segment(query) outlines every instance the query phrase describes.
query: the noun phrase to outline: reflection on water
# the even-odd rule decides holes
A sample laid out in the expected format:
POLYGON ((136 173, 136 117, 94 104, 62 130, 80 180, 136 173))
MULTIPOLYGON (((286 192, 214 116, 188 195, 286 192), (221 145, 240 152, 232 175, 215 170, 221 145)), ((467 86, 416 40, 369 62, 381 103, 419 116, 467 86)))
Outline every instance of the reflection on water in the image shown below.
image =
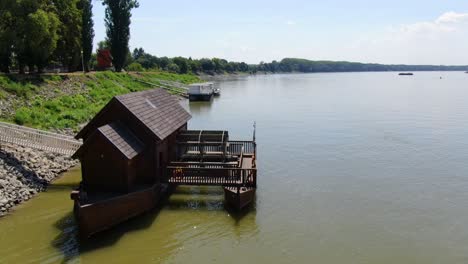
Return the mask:
POLYGON ((402 78, 393 73, 302 74, 235 77, 221 82, 222 95, 210 102, 183 103, 192 114, 190 129, 228 129, 232 138, 248 139, 252 137, 252 121, 257 121, 259 179, 256 201, 248 210, 234 212, 225 207, 222 187, 179 187, 164 206, 97 236, 89 241, 78 241, 69 192, 79 181, 79 170, 72 171, 52 185, 47 192, 22 205, 10 216, 0 219, 0 263, 47 263, 68 262, 95 263, 139 263, 360 263, 468 263, 468 209, 468 139, 467 74, 453 72, 439 73, 418 73, 410 78, 402 78))
POLYGON ((204 114, 208 114, 211 110, 211 106, 214 100, 216 100, 216 98, 211 99, 213 100, 208 101, 199 101, 187 102, 189 101, 184 102, 188 107, 189 112, 193 115, 204 114))

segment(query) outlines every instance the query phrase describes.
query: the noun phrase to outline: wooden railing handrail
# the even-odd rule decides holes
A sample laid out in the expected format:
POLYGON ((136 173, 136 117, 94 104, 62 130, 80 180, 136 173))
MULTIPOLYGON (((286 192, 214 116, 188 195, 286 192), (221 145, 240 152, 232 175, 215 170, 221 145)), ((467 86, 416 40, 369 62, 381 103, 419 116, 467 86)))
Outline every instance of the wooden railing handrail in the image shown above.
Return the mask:
POLYGON ((60 134, 12 124, 0 122, 0 141, 16 145, 38 149, 61 154, 70 155, 74 153, 83 143, 80 141, 76 140, 72 137, 60 134))
POLYGON ((256 170, 256 168, 241 168, 235 167, 219 168, 201 167, 187 167, 171 166, 167 166, 166 169, 174 169, 193 170, 199 170, 197 171, 205 170, 209 170, 216 171, 214 170, 224 171, 228 170, 233 171, 239 171, 252 170, 256 170))
POLYGON ((239 161, 239 168, 242 168, 243 163, 244 149, 244 145, 243 147, 242 145, 241 150, 239 161))
POLYGON ((0 122, 0 127, 4 127, 8 128, 17 129, 20 131, 28 131, 43 135, 47 135, 60 138, 63 139, 67 139, 73 141, 78 141, 71 136, 64 135, 48 131, 41 130, 32 128, 4 122, 0 122))

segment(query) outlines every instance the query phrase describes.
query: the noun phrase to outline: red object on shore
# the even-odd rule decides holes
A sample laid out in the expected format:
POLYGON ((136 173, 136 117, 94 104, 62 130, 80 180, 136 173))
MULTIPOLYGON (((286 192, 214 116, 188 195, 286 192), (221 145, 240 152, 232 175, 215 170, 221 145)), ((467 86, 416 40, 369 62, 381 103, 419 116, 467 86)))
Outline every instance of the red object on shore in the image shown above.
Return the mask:
POLYGON ((104 50, 99 50, 97 54, 97 58, 98 68, 101 69, 106 69, 112 67, 112 58, 111 53, 109 49, 102 49, 104 50))

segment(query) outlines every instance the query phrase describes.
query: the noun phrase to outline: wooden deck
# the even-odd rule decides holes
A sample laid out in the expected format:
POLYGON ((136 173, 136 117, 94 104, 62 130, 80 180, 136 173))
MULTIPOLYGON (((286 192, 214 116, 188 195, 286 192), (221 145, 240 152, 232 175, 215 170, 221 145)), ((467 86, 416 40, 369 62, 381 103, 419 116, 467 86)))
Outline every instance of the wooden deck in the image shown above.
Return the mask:
MULTIPOLYGON (((195 159, 189 161, 185 158, 179 161, 173 162, 166 168, 165 173, 164 182, 172 184, 183 185, 218 186, 229 187, 251 187, 255 188, 257 183, 257 173, 255 161, 255 143, 251 141, 230 141, 226 153, 221 152, 219 153, 213 149, 205 149, 199 152, 194 148, 189 149, 180 157, 187 157, 188 155, 205 159, 205 161, 196 162, 195 159), (214 161, 206 159, 209 154, 218 155, 220 160, 214 161), (228 159, 224 158, 227 156, 231 157, 228 159)), ((205 144, 204 148, 208 148, 205 144)))

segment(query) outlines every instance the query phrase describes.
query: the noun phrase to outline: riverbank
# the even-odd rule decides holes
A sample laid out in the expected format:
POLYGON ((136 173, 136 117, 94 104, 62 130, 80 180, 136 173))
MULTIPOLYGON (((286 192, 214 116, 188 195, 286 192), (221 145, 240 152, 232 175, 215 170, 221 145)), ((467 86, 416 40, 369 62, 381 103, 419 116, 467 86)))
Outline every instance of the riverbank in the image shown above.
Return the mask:
POLYGON ((65 74, 23 75, 0 75, 0 119, 5 121, 36 128, 55 131, 60 133, 73 134, 78 131, 81 125, 86 123, 114 96, 122 94, 150 89, 156 87, 162 87, 172 93, 181 92, 181 87, 171 86, 171 82, 186 84, 202 81, 198 76, 192 75, 175 74, 164 72, 125 73, 103 72, 94 72, 87 74, 77 73, 65 74))
POLYGON ((46 190, 49 183, 54 180, 67 170, 77 165, 78 162, 65 155, 53 153, 45 151, 22 147, 1 143, 0 148, 0 216, 4 216, 16 206, 30 199, 38 193, 46 190))

